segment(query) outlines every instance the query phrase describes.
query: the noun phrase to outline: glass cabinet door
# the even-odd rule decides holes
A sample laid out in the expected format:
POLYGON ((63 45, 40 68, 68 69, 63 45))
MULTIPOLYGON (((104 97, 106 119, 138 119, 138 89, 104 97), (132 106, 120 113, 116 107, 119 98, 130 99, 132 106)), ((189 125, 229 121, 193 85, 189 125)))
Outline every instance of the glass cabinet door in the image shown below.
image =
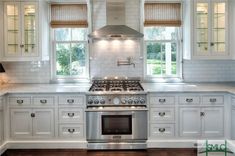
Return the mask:
POLYGON ((4 10, 5 14, 4 18, 5 30, 4 29, 5 35, 5 55, 8 56, 15 56, 20 55, 20 49, 21 45, 20 40, 20 3, 6 3, 4 6, 4 10))
POLYGON ((22 28, 23 28, 22 33, 22 42, 24 45, 22 50, 22 54, 24 57, 24 55, 28 56, 33 56, 37 55, 36 53, 37 45, 38 47, 36 39, 37 37, 37 13, 36 15, 37 9, 37 5, 33 3, 22 3, 22 13, 23 11, 22 20, 23 25, 22 28))
POLYGON ((209 26, 208 22, 209 14, 208 16, 209 4, 207 3, 203 3, 199 2, 201 3, 196 3, 196 48, 197 52, 204 54, 208 53, 209 50, 208 43, 209 40, 208 35, 209 37, 208 24, 209 26))
POLYGON ((224 3, 213 3, 213 7, 212 22, 212 39, 211 44, 212 52, 217 53, 225 53, 226 49, 225 47, 226 39, 226 31, 225 27, 226 23, 225 24, 226 18, 225 6, 226 4, 224 3))

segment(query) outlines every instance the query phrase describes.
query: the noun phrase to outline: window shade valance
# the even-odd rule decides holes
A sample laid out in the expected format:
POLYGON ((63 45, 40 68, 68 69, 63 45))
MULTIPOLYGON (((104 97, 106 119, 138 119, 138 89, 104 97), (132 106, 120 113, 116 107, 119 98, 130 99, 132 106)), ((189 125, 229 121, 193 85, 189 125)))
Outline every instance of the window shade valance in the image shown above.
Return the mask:
POLYGON ((181 26, 181 4, 179 3, 145 3, 144 9, 145 11, 145 18, 144 25, 147 26, 181 26))
POLYGON ((87 5, 85 4, 52 4, 51 7, 51 26, 52 28, 67 27, 86 27, 88 26, 87 17, 87 5))

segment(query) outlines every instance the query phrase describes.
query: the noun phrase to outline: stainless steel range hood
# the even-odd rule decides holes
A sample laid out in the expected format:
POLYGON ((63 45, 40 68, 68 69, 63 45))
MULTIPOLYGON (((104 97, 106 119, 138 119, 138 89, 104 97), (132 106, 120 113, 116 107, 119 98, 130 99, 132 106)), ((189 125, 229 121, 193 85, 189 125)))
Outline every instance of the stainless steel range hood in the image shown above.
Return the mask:
POLYGON ((107 22, 106 20, 107 25, 89 34, 88 37, 94 39, 113 39, 111 38, 120 39, 125 39, 142 38, 144 35, 141 33, 125 25, 125 18, 126 14, 125 12, 126 4, 125 0, 106 0, 106 16, 107 22))
POLYGON ((143 34, 125 25, 107 25, 95 31, 88 35, 90 39, 91 38, 99 39, 106 38, 118 38, 122 39, 135 38, 140 38, 144 36, 143 34))

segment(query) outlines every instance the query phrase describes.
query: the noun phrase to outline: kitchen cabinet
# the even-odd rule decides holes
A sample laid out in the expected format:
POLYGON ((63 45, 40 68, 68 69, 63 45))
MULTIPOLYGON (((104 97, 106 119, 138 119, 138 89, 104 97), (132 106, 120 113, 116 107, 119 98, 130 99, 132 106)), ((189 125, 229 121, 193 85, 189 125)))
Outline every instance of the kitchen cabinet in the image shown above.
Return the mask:
POLYGON ((200 108, 196 107, 180 107, 179 109, 180 115, 179 113, 180 126, 179 124, 180 130, 180 136, 183 137, 222 137, 224 133, 224 124, 223 126, 224 118, 223 107, 204 107, 200 108))
POLYGON ((0 99, 0 147, 3 142, 4 140, 4 122, 3 107, 3 100, 1 96, 0 99))
POLYGON ((30 138, 34 137, 39 138, 50 138, 54 136, 54 110, 52 109, 11 109, 10 114, 11 112, 11 136, 14 138, 30 138))
POLYGON ((1 60, 4 61, 29 61, 42 60, 46 60, 48 53, 49 36, 48 35, 49 26, 48 21, 46 17, 47 11, 46 12, 47 7, 45 6, 44 2, 36 1, 24 1, 19 2, 13 1, 5 1, 4 4, 4 51, 1 60), (46 40, 48 43, 44 44, 46 40), (45 7, 45 10, 41 9, 45 7), (43 52, 41 51, 43 47, 43 52))
POLYGON ((162 139, 171 137, 175 137, 175 96, 171 94, 167 95, 169 94, 150 94, 149 97, 149 104, 150 108, 149 113, 149 139, 156 139, 160 138, 162 139))
POLYGON ((227 0, 194 0, 194 54, 194 58, 201 59, 216 59, 229 58, 228 47, 228 5, 227 0))

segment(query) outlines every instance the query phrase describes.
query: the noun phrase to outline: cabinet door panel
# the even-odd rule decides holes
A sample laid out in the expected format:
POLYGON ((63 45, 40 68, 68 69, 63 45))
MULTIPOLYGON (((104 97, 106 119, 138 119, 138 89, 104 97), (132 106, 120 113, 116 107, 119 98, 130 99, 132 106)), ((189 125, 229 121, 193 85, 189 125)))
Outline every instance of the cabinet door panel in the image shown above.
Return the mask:
MULTIPOLYGON (((3 125, 3 112, 0 108, 0 147, 3 142, 4 135, 3 130, 4 130, 3 125)), ((1 102, 1 98, 0 100, 1 102)))
MULTIPOLYGON (((232 131, 231 129, 232 135, 231 133, 232 140, 235 140, 235 106, 232 106, 232 113, 231 111, 232 114, 231 115, 232 119, 231 117, 232 121, 232 131)), ((235 104, 234 102, 233 104, 235 104)), ((234 98, 234 100, 235 100, 235 99, 234 98)))
POLYGON ((200 136, 201 132, 201 123, 200 112, 200 108, 180 108, 180 115, 179 113, 180 119, 180 136, 184 137, 185 136, 193 137, 200 136))
POLYGON ((37 52, 37 29, 38 22, 37 24, 37 7, 36 3, 31 2, 24 2, 26 3, 21 3, 21 10, 23 15, 22 16, 22 42, 24 46, 23 47, 22 55, 25 56, 36 56, 39 55, 35 52, 37 52))
POLYGON ((11 136, 14 138, 27 138, 32 136, 32 122, 31 113, 31 109, 11 109, 11 136))
POLYGON ((223 136, 224 130, 223 119, 224 121, 223 112, 223 108, 221 107, 211 107, 207 108, 202 108, 201 111, 204 112, 204 116, 202 118, 202 135, 205 137, 219 137, 223 136))
POLYGON ((53 109, 34 109, 33 112, 35 115, 35 117, 33 117, 33 133, 34 137, 53 137, 54 135, 54 113, 53 109))
POLYGON ((20 39, 21 34, 20 33, 20 3, 16 2, 8 2, 4 4, 4 29, 5 35, 4 39, 5 43, 5 56, 19 56, 21 55, 21 51, 20 44, 21 44, 20 39))

